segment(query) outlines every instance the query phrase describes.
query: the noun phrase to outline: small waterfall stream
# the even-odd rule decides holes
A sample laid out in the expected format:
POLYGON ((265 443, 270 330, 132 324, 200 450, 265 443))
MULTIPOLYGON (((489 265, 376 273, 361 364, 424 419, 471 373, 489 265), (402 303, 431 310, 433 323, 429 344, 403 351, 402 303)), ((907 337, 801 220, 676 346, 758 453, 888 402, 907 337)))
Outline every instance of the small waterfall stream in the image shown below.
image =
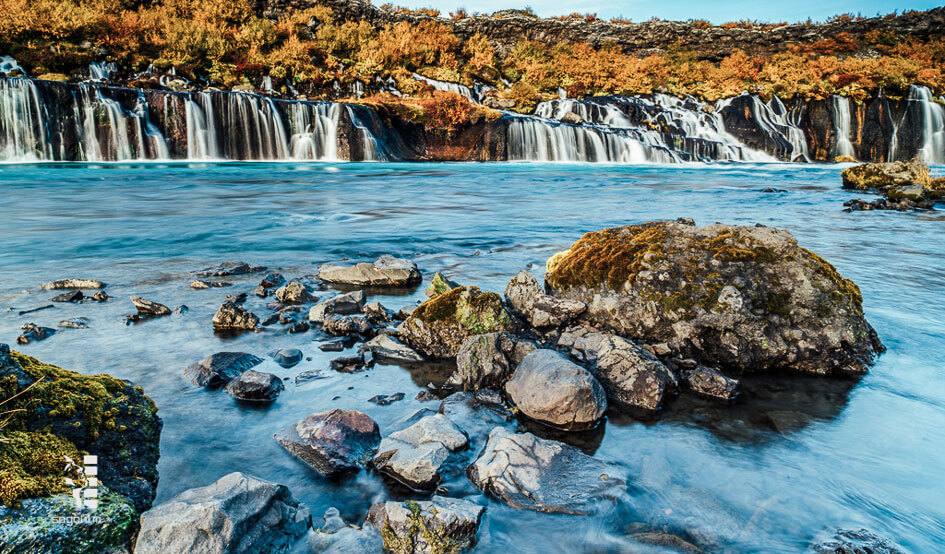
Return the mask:
POLYGON ((923 86, 912 85, 908 97, 909 103, 917 105, 921 115, 920 120, 922 122, 921 145, 919 149, 919 155, 926 162, 932 164, 945 164, 945 106, 935 101, 929 89, 923 86))
POLYGON ((833 112, 834 129, 837 139, 836 156, 845 156, 854 157, 856 156, 853 145, 849 138, 850 134, 851 124, 850 99, 837 95, 832 95, 831 97, 833 112))

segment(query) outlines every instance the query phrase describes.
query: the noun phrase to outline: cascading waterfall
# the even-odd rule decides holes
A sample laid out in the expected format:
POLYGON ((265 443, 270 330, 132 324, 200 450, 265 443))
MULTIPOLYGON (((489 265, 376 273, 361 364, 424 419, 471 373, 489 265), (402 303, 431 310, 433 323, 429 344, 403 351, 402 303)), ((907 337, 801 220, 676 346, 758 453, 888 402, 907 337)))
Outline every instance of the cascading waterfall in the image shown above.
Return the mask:
POLYGON ((929 89, 923 86, 912 85, 908 97, 910 104, 915 103, 918 107, 921 115, 922 129, 922 144, 919 150, 919 156, 926 162, 932 164, 945 164, 945 107, 935 101, 929 89))
POLYGON ((289 149, 293 159, 325 160, 338 160, 338 124, 341 105, 336 103, 325 103, 309 104, 295 103, 288 107, 290 129, 292 133, 289 149))
POLYGON ((90 80, 94 82, 102 82, 110 80, 113 73, 117 72, 118 68, 116 62, 93 62, 89 64, 90 80))
POLYGON ((562 124, 534 117, 516 116, 510 120, 507 132, 507 158, 512 161, 575 162, 652 163, 670 163, 680 161, 672 152, 652 144, 646 144, 642 137, 629 131, 622 133, 604 130, 593 126, 562 124))
POLYGON ((459 83, 435 80, 415 73, 413 75, 414 79, 422 82, 432 87, 436 90, 452 92, 460 95, 473 102, 479 103, 482 100, 478 89, 475 92, 468 87, 459 83))
POLYGON ((805 133, 799 128, 800 111, 790 111, 776 95, 766 103, 759 98, 744 91, 740 96, 732 98, 719 100, 716 104, 716 109, 720 111, 729 106, 736 100, 747 100, 752 120, 756 126, 772 140, 781 145, 778 149, 781 158, 791 161, 810 161, 805 133))
POLYGON ((53 159, 53 150, 47 138, 45 123, 48 118, 36 84, 29 79, 12 78, 10 79, 0 79, 0 161, 36 161, 53 159))
POLYGON ((855 153, 853 145, 849 138, 850 134, 851 124, 850 98, 832 94, 831 100, 832 100, 834 128, 837 139, 836 156, 844 156, 855 157, 855 153))

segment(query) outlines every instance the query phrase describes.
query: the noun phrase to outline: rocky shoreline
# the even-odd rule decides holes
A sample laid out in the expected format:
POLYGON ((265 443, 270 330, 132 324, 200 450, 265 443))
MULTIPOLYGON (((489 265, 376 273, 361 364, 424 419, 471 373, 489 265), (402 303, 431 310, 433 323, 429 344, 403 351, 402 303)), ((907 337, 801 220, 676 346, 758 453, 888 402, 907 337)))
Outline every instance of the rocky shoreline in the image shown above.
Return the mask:
MULTIPOLYGON (((356 407, 315 412, 285 429, 272 429, 273 439, 315 479, 346 480, 362 471, 374 472, 390 487, 416 500, 375 502, 361 526, 345 522, 334 507, 325 512, 322 523, 282 485, 244 473, 233 473, 153 507, 160 419, 142 389, 106 376, 79 376, 0 347, 1 399, 14 399, 2 408, 24 409, 0 435, 0 454, 23 463, 23 454, 6 439, 52 426, 48 441, 68 440, 69 455, 96 454, 112 468, 100 478, 122 507, 108 511, 121 525, 83 539, 82 552, 134 544, 134 553, 202 550, 209 552, 312 551, 456 552, 473 546, 487 504, 482 496, 452 498, 442 482, 463 475, 476 490, 511 507, 553 514, 588 515, 627 501, 635 476, 570 444, 616 416, 656 422, 667 407, 688 397, 708 399, 725 409, 756 393, 741 383, 760 373, 776 374, 789 383, 816 376, 823 384, 862 376, 885 349, 864 315, 859 288, 818 255, 799 246, 790 232, 761 226, 697 225, 690 219, 646 223, 591 232, 547 261, 543 284, 526 270, 512 277, 502 295, 463 283, 458 276, 437 272, 430 278, 426 302, 395 311, 369 299, 381 291, 418 289, 429 273, 408 259, 383 256, 373 262, 322 264, 313 275, 290 278, 244 262, 229 262, 194 272, 188 281, 212 283, 194 288, 224 297, 216 314, 198 314, 222 336, 246 333, 314 334, 325 352, 358 346, 355 355, 341 356, 316 373, 357 374, 380 364, 439 364, 446 384, 422 390, 419 396, 440 401, 438 407, 406 415, 397 426, 382 426, 356 407), (73 411, 50 406, 43 386, 61 390, 73 411), (271 301, 260 314, 247 307, 249 293, 271 301), (232 287, 218 287, 216 279, 233 280, 232 287)), ((181 378, 206 391, 208 403, 223 389, 238 402, 261 406, 278 403, 286 378, 257 369, 264 357, 245 352, 223 351, 181 368, 181 378)), ((881 552, 899 552, 890 542, 864 531, 845 530, 811 550, 869 544, 881 552)), ((142 324, 188 311, 134 296, 129 321, 142 324)), ((26 489, 3 500, 14 520, 63 489, 26 489)), ((691 551, 713 548, 697 538, 647 531, 633 540, 691 551)), ((67 278, 42 288, 57 291, 108 290, 104 282, 67 278)), ((264 354, 284 369, 296 366, 303 358, 301 350, 285 348, 264 354)), ((30 545, 51 544, 60 535, 30 534, 30 545)), ((386 406, 404 397, 393 394, 370 400, 386 406)), ((16 531, 22 523, 2 523, 0 537, 16 531)))

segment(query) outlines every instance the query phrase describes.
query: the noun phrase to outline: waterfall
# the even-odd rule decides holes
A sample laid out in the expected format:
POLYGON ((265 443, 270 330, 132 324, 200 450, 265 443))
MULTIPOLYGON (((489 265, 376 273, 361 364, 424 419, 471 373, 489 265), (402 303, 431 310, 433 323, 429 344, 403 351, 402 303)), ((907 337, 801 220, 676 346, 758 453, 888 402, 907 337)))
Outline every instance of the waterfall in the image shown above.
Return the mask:
POLYGON ((341 105, 336 103, 293 103, 288 106, 290 129, 292 133, 289 149, 292 159, 325 160, 333 161, 338 160, 338 124, 341 105))
POLYGON ((836 156, 844 156, 855 157, 855 153, 853 145, 849 138, 851 126, 850 101, 849 97, 844 97, 837 95, 832 95, 831 99, 832 101, 834 129, 837 139, 836 156))
POLYGON ((109 81, 113 73, 117 72, 118 68, 115 62, 93 62, 89 64, 90 81, 99 82, 109 81))
POLYGON ((16 78, 0 78, 0 161, 36 161, 53 159, 53 150, 47 138, 45 123, 47 119, 45 107, 41 100, 37 86, 32 80, 16 78))
POLYGON ((21 76, 28 76, 25 71, 18 63, 15 59, 9 56, 0 56, 0 74, 9 75, 14 72, 19 72, 21 76))
POLYGON ((917 106, 921 115, 921 145, 919 149, 919 156, 928 164, 945 164, 945 108, 934 100, 929 89, 923 86, 912 85, 909 90, 908 103, 917 106))
POLYGON ((208 112, 212 113, 213 108, 210 101, 210 95, 206 93, 201 93, 188 97, 185 101, 185 110, 187 149, 187 158, 193 160, 216 160, 224 159, 219 149, 215 127, 214 118, 206 116, 208 112))
POLYGON ((777 96, 772 97, 768 102, 763 102, 758 96, 743 92, 740 96, 716 101, 716 109, 720 111, 732 106, 737 100, 741 104, 746 102, 752 124, 772 143, 777 144, 778 159, 783 159, 787 161, 810 161, 805 133, 799 127, 802 111, 789 111, 777 96))
POLYGON ((515 116, 510 119, 507 134, 507 155, 509 160, 516 161, 569 162, 668 163, 680 161, 673 153, 654 144, 648 144, 643 137, 629 131, 624 133, 609 131, 592 126, 563 124, 529 116, 515 116))
POLYGON ((422 82, 436 89, 434 90, 452 92, 458 94, 473 102, 479 103, 481 99, 479 89, 475 92, 468 87, 458 83, 444 81, 440 81, 425 77, 419 74, 415 73, 413 75, 414 79, 422 82))

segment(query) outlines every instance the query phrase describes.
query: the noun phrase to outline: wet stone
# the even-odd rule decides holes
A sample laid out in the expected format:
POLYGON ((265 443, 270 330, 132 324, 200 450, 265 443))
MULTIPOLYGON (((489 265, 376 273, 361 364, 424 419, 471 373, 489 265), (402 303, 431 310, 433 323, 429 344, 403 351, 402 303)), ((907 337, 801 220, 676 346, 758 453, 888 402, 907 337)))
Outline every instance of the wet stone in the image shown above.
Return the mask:
POLYGON ((239 400, 250 402, 261 402, 266 403, 274 401, 284 389, 283 381, 277 376, 270 373, 260 372, 250 369, 228 382, 225 389, 228 394, 239 400))
POLYGON ((313 414, 297 423, 286 428, 276 434, 274 438, 282 447, 326 477, 338 476, 360 469, 380 442, 380 433, 377 424, 367 415, 359 411, 335 409, 327 412, 313 414))
POLYGON ((59 327, 66 328, 79 329, 83 329, 88 328, 88 318, 82 317, 77 317, 60 321, 57 325, 59 327))
POLYGON ((17 337, 17 343, 23 345, 44 340, 56 333, 56 330, 51 328, 39 326, 33 323, 28 323, 21 326, 21 335, 17 337))
POLYGON ((285 368, 293 367, 302 361, 303 355, 302 350, 291 348, 293 349, 281 349, 271 353, 270 356, 276 363, 285 368))
POLYGON ((249 353, 237 352, 218 352, 200 361, 187 367, 184 373, 186 378, 196 385, 209 388, 215 388, 223 385, 264 361, 260 358, 249 353))
POLYGON ((401 392, 388 395, 377 395, 369 399, 368 402, 383 406, 391 404, 394 402, 402 400, 405 396, 405 394, 401 392))
POLYGON ((84 294, 79 290, 75 290, 55 296, 49 300, 54 302, 67 303, 77 303, 81 302, 84 298, 84 294))

